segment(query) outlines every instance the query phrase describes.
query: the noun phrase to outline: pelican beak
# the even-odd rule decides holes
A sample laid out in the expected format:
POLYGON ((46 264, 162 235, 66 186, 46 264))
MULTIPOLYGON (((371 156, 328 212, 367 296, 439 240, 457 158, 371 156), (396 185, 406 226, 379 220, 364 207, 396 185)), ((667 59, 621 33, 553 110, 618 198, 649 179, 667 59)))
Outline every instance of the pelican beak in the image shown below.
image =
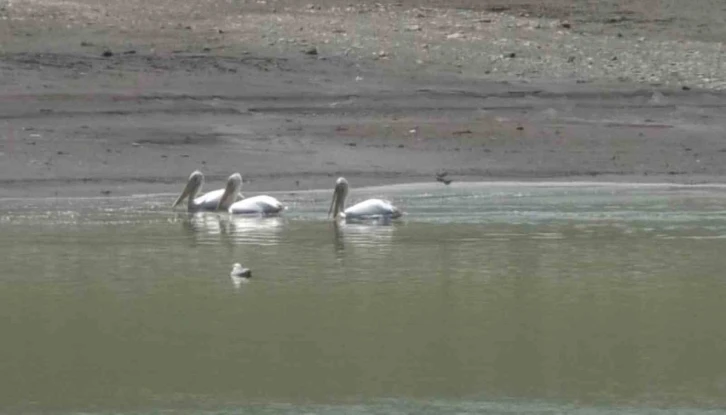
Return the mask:
POLYGON ((239 193, 239 189, 232 180, 227 182, 224 193, 220 199, 218 204, 216 210, 226 210, 237 200, 240 195, 239 193))
POLYGON ((343 211, 347 189, 344 184, 337 184, 334 190, 333 197, 329 211, 328 216, 332 215, 334 219, 343 216, 343 211))
POLYGON ((191 192, 194 187, 194 184, 192 180, 189 180, 186 185, 180 196, 179 196, 173 204, 172 207, 173 208, 177 206, 186 198, 190 196, 191 192))
POLYGON ((339 190, 337 186, 336 186, 334 190, 329 210, 328 215, 329 218, 333 213, 333 218, 336 218, 338 214, 338 208, 339 190))
POLYGON ((225 189, 222 196, 221 196, 218 204, 216 210, 228 210, 231 205, 238 200, 241 196, 240 190, 242 186, 242 178, 239 173, 235 173, 230 175, 226 183, 225 189))

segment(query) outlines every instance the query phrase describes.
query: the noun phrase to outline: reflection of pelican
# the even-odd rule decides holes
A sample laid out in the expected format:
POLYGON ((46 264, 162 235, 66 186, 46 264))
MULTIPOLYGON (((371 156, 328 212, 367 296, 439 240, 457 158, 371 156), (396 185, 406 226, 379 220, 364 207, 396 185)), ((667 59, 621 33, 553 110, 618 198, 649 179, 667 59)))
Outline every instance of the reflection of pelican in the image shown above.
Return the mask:
POLYGON ((234 173, 229 178, 224 192, 219 201, 219 210, 227 210, 233 214, 275 215, 284 210, 284 206, 276 199, 270 196, 264 195, 256 196, 248 198, 244 198, 236 202, 233 199, 238 195, 242 185, 242 176, 238 173, 234 173))
POLYGON ((349 187, 346 179, 342 177, 337 179, 328 215, 332 213, 334 219, 340 218, 347 219, 394 219, 401 216, 403 213, 389 202, 379 199, 369 199, 345 209, 345 202, 348 192, 349 187))
POLYGON ((347 244, 362 247, 368 247, 387 250, 392 246, 392 241, 395 230, 398 227, 390 224, 384 226, 353 223, 338 224, 334 222, 335 243, 336 251, 340 251, 344 250, 347 244))
POLYGON ((242 244, 267 245, 273 245, 278 243, 280 238, 279 234, 285 223, 282 217, 259 217, 239 216, 233 215, 228 218, 227 228, 229 236, 234 242, 242 244))
POLYGON ((191 212, 184 214, 181 221, 182 227, 195 243, 208 244, 218 244, 224 237, 225 231, 224 224, 218 214, 207 212, 191 212))
POLYGON ((194 213, 189 213, 188 216, 184 217, 182 223, 185 228, 196 233, 201 233, 213 235, 217 235, 221 233, 222 229, 219 216, 215 214, 208 214, 201 212, 194 213))
POLYGON ((187 197, 188 201, 187 207, 188 211, 211 211, 219 209, 226 210, 233 202, 241 197, 238 191, 229 195, 224 203, 222 203, 222 197, 228 189, 219 189, 206 193, 202 196, 196 197, 196 195, 201 189, 204 183, 204 176, 200 171, 196 170, 190 175, 187 183, 181 194, 171 207, 175 207, 181 203, 187 197))

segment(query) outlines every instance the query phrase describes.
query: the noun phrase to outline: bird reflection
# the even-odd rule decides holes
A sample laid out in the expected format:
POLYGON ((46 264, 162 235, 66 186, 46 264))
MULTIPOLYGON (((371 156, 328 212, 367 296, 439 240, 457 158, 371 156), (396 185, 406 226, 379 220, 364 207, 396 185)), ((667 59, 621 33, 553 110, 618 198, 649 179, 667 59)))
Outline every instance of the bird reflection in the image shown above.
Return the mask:
POLYGON ((212 240, 221 238, 223 231, 222 223, 218 214, 209 212, 200 212, 186 213, 180 213, 175 215, 175 219, 180 220, 184 230, 198 242, 207 242, 212 240))
POLYGON ((236 215, 229 215, 222 218, 224 226, 228 231, 229 238, 233 243, 238 244, 271 245, 277 245, 280 241, 280 234, 285 224, 285 220, 281 217, 247 217, 236 215))
POLYGON ((245 285, 249 283, 249 279, 247 278, 231 275, 230 276, 230 277, 235 289, 240 290, 245 285))
POLYGON ((176 216, 181 218, 182 227, 199 242, 226 242, 234 244, 274 245, 279 243, 281 232, 285 223, 283 218, 277 217, 247 217, 207 212, 196 212, 198 213, 180 214, 176 216))
POLYGON ((391 222, 343 223, 333 222, 334 232, 334 243, 336 254, 340 255, 348 247, 373 248, 380 252, 386 252, 390 250, 392 245, 394 232, 399 225, 391 222))

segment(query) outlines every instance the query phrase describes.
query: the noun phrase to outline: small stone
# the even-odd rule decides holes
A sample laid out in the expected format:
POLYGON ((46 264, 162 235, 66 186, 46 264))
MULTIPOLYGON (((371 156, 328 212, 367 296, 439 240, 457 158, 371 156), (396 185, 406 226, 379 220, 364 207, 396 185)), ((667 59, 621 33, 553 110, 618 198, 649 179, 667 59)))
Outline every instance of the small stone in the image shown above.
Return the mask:
POLYGON ((102 54, 103 57, 111 57, 113 56, 113 52, 110 50, 105 50, 102 54))
POLYGON ((404 28, 405 31, 421 31, 422 29, 420 25, 411 25, 404 28))
POLYGON ((505 55, 506 57, 512 59, 510 58, 514 58, 516 57, 516 53, 512 52, 509 53, 505 55))
POLYGON ((689 86, 685 85, 683 85, 682 88, 682 90, 687 91, 692 89, 689 86))
POLYGON ((563 21, 561 24, 561 27, 567 29, 571 29, 571 23, 567 21, 563 21))
POLYGON ((304 52, 305 54, 313 56, 316 55, 318 55, 318 51, 316 47, 315 46, 311 46, 311 47, 305 49, 304 52))

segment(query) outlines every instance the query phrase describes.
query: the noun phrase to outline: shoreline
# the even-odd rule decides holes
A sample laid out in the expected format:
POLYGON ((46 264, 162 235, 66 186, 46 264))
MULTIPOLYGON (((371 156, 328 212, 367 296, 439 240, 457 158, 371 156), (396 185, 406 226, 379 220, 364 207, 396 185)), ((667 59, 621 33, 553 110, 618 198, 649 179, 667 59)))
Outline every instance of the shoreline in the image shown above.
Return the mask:
POLYGON ((406 0, 397 5, 344 6, 332 0, 314 8, 288 0, 204 9, 185 3, 170 11, 153 2, 112 3, 100 0, 58 4, 37 0, 31 3, 12 3, 4 12, 11 18, 0 21, 0 33, 9 40, 0 49, 0 197, 124 195, 175 191, 194 169, 203 171, 209 183, 221 182, 234 171, 245 177, 243 192, 288 191, 330 187, 336 176, 346 176, 354 186, 433 181, 436 173, 446 170, 455 181, 508 180, 599 180, 687 183, 719 183, 726 175, 726 92, 718 91, 726 76, 720 65, 723 45, 693 33, 680 34, 682 22, 637 23, 633 10, 608 9, 613 23, 601 22, 601 14, 584 8, 561 14, 559 3, 537 5, 523 0, 507 14, 479 8, 474 2, 464 11, 433 0, 406 0), (671 45, 667 55, 646 52, 665 42, 671 45), (552 38, 560 42, 555 49, 541 49, 552 38), (146 8, 150 15, 131 19, 146 8), (301 21, 287 21, 298 11, 301 21))
MULTIPOLYGON (((450 184, 455 188, 468 187, 490 187, 494 188, 504 186, 577 188, 590 186, 604 188, 662 188, 681 189, 726 190, 726 180, 719 177, 707 177, 691 178, 690 182, 669 180, 661 176, 651 176, 644 180, 639 176, 605 176, 597 178, 582 176, 569 176, 557 178, 549 177, 526 178, 498 177, 485 180, 474 180, 470 178, 458 178, 450 184)), ((168 185, 128 183, 107 194, 110 186, 96 184, 89 186, 66 185, 62 187, 53 187, 37 185, 27 189, 4 188, 0 193, 0 200, 45 200, 56 199, 60 200, 71 199, 125 199, 167 197, 177 196, 185 182, 181 182, 168 185)), ((373 194, 375 191, 406 190, 417 188, 425 189, 448 186, 433 180, 389 181, 360 180, 358 176, 346 176, 346 178, 354 177, 356 181, 355 190, 373 194)), ((242 191, 245 195, 254 196, 262 194, 281 195, 297 195, 327 193, 332 189, 333 178, 330 186, 310 188, 274 187, 266 188, 264 181, 261 186, 242 191)), ((207 183, 206 190, 224 187, 224 180, 215 180, 207 183)))

